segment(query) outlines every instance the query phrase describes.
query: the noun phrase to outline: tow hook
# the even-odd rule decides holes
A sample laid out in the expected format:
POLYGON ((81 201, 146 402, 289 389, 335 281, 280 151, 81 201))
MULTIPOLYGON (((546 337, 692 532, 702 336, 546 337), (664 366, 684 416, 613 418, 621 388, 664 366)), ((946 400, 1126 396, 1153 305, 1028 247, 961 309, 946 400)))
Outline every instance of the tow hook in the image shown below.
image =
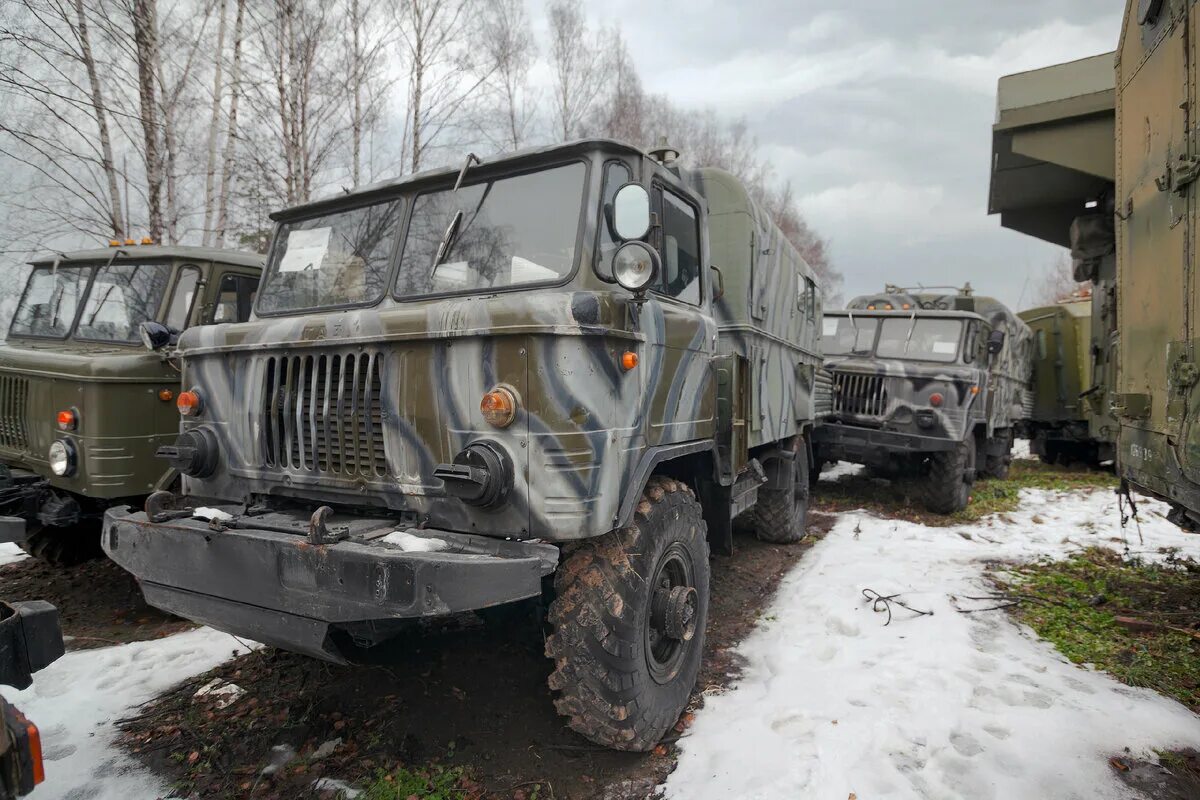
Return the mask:
POLYGON ((192 516, 193 511, 189 509, 175 509, 176 497, 171 491, 160 490, 149 495, 145 501, 144 508, 148 521, 155 523, 160 523, 175 519, 179 519, 192 516))
POLYGON ((317 545, 333 544, 348 537, 348 528, 342 527, 329 528, 326 524, 327 517, 334 512, 327 506, 321 506, 312 514, 309 524, 308 539, 310 544, 317 545))

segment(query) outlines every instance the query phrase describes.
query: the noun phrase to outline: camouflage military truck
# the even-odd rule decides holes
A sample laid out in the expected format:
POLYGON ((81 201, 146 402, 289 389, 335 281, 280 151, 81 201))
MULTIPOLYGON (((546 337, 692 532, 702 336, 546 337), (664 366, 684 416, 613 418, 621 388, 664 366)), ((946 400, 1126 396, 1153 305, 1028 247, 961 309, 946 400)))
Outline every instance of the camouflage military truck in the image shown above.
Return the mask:
POLYGON ((921 294, 889 285, 883 294, 855 298, 844 311, 826 313, 823 324, 823 344, 830 396, 814 438, 817 463, 842 460, 863 464, 891 475, 921 475, 925 507, 937 513, 951 513, 966 507, 976 474, 1007 475, 1015 427, 1022 418, 1029 377, 1030 329, 1002 304, 990 298, 974 296, 968 287, 955 295, 921 294))
POLYGON ((331 661, 353 660, 416 620, 547 596, 556 706, 574 729, 602 745, 629 750, 651 749, 683 709, 697 678, 709 605, 709 549, 730 552, 732 517, 753 508, 759 537, 789 543, 803 536, 807 509, 813 379, 819 360, 820 294, 812 272, 735 177, 716 169, 682 170, 669 147, 647 153, 620 143, 591 139, 420 174, 281 212, 254 318, 249 324, 191 329, 179 341, 185 382, 180 439, 161 451, 185 475, 181 494, 155 493, 141 509, 113 509, 106 515, 104 550, 139 579, 149 604, 235 634, 331 661))
POLYGON ((1116 256, 1113 225, 1115 84, 1112 53, 1000 78, 997 120, 993 128, 992 171, 988 210, 999 215, 1003 226, 1071 250, 1074 278, 1085 285, 1084 298, 1026 311, 1019 314, 1034 331, 1034 380, 1030 418, 1019 433, 1030 439, 1033 451, 1047 461, 1102 462, 1113 458, 1117 424, 1111 410, 1115 398, 1116 298, 1116 256))
POLYGON ((1033 363, 1032 400, 1028 418, 1017 425, 1017 436, 1029 439, 1032 452, 1044 462, 1068 464, 1080 462, 1094 466, 1113 459, 1112 442, 1094 436, 1092 428, 1101 411, 1100 402, 1106 397, 1093 382, 1092 325, 1092 301, 1091 296, 1020 312, 1018 316, 1033 330, 1033 363))
POLYGON ((263 261, 260 256, 200 248, 132 245, 58 255, 35 262, 17 305, 6 343, 0 347, 0 514, 22 518, 28 523, 0 539, 19 542, 26 551, 51 563, 71 563, 100 555, 99 522, 110 504, 136 502, 177 478, 154 453, 159 446, 172 442, 179 429, 174 400, 180 390, 178 366, 159 352, 147 352, 139 333, 140 322, 161 321, 159 335, 205 323, 246 320, 263 261))

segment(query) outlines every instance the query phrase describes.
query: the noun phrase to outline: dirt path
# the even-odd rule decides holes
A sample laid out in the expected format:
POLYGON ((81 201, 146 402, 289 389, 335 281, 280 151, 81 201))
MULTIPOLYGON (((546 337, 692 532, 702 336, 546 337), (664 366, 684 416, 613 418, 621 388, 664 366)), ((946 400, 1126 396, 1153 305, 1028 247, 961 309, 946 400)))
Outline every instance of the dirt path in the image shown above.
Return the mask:
MULTIPOLYGON (((381 770, 401 765, 417 770, 431 764, 462 768, 479 785, 473 796, 544 799, 645 797, 674 766, 674 747, 666 746, 651 754, 618 753, 599 748, 569 731, 554 711, 546 684, 549 666, 535 621, 485 625, 474 615, 464 615, 439 624, 425 625, 389 645, 387 666, 341 667, 270 649, 239 658, 172 691, 140 710, 141 717, 125 724, 124 746, 175 785, 177 794, 202 798, 235 797, 291 798, 310 794, 313 781, 322 775, 360 785, 381 770), (216 708, 216 701, 194 699, 195 690, 216 676, 247 691, 226 709, 216 708), (273 746, 293 747, 299 757, 269 780, 259 775, 273 746), (312 756, 325 742, 342 741, 319 760, 312 756)), ((740 668, 732 648, 752 629, 783 576, 834 520, 830 516, 813 514, 809 546, 770 546, 740 535, 736 557, 713 560, 713 598, 704 665, 693 705, 729 684, 740 668)))
POLYGON ((57 607, 68 650, 84 649, 161 638, 196 626, 151 608, 144 603, 141 592, 132 576, 105 558, 70 567, 51 567, 32 557, 0 566, 0 592, 7 601, 46 600, 57 607))

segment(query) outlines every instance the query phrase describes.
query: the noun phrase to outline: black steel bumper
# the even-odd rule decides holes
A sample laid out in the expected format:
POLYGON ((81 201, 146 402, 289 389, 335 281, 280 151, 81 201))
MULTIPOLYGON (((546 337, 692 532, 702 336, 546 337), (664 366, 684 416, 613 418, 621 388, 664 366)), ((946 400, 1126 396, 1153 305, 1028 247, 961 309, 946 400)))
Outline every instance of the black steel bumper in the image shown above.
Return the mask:
POLYGON ((64 654, 64 645, 56 608, 43 600, 8 604, 0 602, 0 684, 13 686, 19 690, 30 686, 32 673, 41 670, 64 654))
POLYGON ((441 540, 445 548, 434 552, 411 552, 382 540, 396 526, 383 520, 329 518, 328 523, 347 537, 331 544, 312 544, 306 534, 307 519, 277 513, 214 525, 192 517, 151 524, 144 513, 120 506, 106 512, 102 545, 107 554, 140 581, 147 603, 166 611, 256 641, 336 662, 347 660, 336 634, 361 625, 450 614, 498 605, 540 595, 542 578, 556 569, 559 553, 555 546, 430 530, 405 530, 420 540, 441 540))
POLYGON ((875 464, 885 463, 893 454, 914 454, 954 450, 960 442, 944 437, 920 435, 835 423, 826 423, 814 428, 813 440, 822 460, 829 461, 842 460, 856 463, 875 464))

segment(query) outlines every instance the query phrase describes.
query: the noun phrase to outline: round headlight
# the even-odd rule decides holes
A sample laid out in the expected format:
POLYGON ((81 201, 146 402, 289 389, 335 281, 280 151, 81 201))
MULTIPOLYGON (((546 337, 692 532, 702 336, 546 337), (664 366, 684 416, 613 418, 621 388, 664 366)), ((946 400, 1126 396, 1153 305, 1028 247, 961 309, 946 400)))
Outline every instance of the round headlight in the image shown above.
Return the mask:
POLYGON ((68 442, 63 440, 55 440, 48 449, 48 456, 49 466, 53 474, 60 477, 72 474, 75 469, 74 447, 68 442))
POLYGON ((619 285, 630 291, 637 292, 643 290, 654 280, 659 270, 659 257, 656 251, 641 241, 631 241, 619 248, 613 256, 613 275, 619 285))

